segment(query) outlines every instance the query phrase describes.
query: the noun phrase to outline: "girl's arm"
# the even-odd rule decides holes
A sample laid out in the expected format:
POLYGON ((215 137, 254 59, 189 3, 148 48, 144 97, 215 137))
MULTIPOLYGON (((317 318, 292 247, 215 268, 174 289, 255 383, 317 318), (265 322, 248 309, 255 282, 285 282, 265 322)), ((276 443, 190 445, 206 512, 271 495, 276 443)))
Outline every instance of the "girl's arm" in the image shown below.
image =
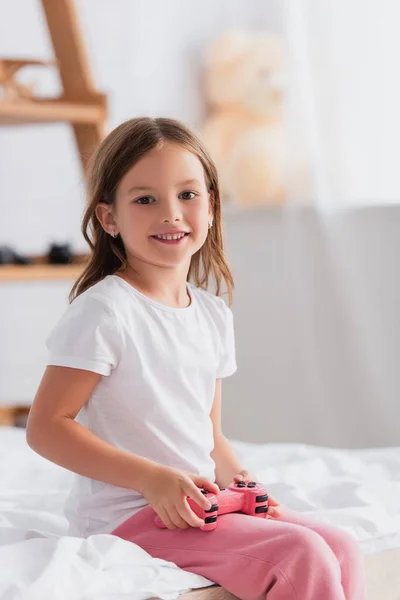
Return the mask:
POLYGON ((84 476, 117 486, 135 490, 142 494, 147 478, 161 466, 143 457, 118 449, 104 441, 74 420, 79 411, 91 395, 102 375, 90 371, 56 366, 47 366, 29 414, 26 433, 27 444, 35 451, 47 459, 69 470, 84 476))

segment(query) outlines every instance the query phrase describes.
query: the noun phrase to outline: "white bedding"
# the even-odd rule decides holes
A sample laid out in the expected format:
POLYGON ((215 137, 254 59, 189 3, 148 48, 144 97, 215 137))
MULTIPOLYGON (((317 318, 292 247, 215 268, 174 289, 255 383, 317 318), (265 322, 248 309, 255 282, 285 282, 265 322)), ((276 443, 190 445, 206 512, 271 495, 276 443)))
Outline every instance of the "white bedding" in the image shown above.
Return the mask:
MULTIPOLYGON (((135 545, 111 536, 97 535, 84 540, 65 536, 67 524, 62 514, 62 508, 71 476, 68 472, 39 457, 27 447, 23 429, 0 428, 0 600, 95 600, 139 600, 156 597, 166 600, 174 599, 186 590, 202 587, 211 582, 194 574, 187 573, 169 562, 151 558, 148 554, 135 545)), ((345 529, 357 537, 365 554, 376 553, 389 548, 400 548, 400 448, 389 448, 345 451, 294 444, 258 445, 233 441, 233 446, 245 465, 261 479, 281 502, 296 510, 305 511, 345 529)))

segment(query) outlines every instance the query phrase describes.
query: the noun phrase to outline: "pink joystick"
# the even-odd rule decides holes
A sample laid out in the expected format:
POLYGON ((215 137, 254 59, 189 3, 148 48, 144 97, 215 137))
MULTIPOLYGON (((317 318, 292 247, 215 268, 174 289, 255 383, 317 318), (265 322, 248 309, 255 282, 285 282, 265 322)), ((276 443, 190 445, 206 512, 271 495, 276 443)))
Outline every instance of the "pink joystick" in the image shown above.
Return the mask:
MULTIPOLYGON (((187 500, 190 507, 196 515, 206 522, 199 528, 203 531, 211 531, 216 528, 218 515, 235 512, 242 512, 249 515, 262 518, 266 518, 268 510, 268 493, 262 484, 251 481, 242 481, 229 484, 228 489, 221 489, 219 495, 205 490, 201 490, 207 497, 211 504, 211 508, 207 510, 203 509, 192 499, 188 496, 187 500)), ((157 514, 154 521, 159 528, 166 528, 160 517, 157 514)))

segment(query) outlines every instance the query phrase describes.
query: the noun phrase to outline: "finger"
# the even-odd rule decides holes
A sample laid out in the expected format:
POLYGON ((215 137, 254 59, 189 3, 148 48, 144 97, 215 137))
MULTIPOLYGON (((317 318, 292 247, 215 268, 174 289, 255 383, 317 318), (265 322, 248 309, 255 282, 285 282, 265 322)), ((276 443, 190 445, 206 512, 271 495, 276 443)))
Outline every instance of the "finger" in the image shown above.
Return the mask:
POLYGON ((162 509, 158 509, 158 514, 165 526, 170 530, 172 530, 176 529, 176 527, 172 522, 167 512, 163 507, 162 509))
POLYGON ((206 510, 211 509, 211 504, 209 500, 207 500, 206 496, 201 493, 198 487, 194 484, 192 480, 189 480, 185 486, 183 491, 189 496, 202 508, 206 510))
POLYGON ((279 502, 272 496, 269 493, 268 504, 274 506, 279 506, 279 502))
POLYGON ((272 517, 274 517, 278 515, 278 512, 275 507, 269 506, 268 507, 268 515, 272 517))
POLYGON ((235 475, 234 480, 237 481, 244 480, 248 478, 248 471, 246 470, 242 470, 237 474, 235 475))
POLYGON ((283 511, 283 507, 281 505, 277 505, 279 506, 270 507, 270 509, 272 512, 274 516, 279 516, 281 515, 283 511))
POLYGON ((190 507, 186 499, 184 499, 183 503, 177 506, 178 511, 180 515, 190 526, 195 527, 199 527, 204 525, 204 520, 197 515, 190 507))
POLYGON ((213 493, 219 493, 220 489, 218 485, 217 484, 212 482, 208 479, 204 477, 200 477, 196 478, 195 483, 197 486, 213 493))
POLYGON ((189 527, 189 525, 181 516, 178 511, 176 507, 172 507, 169 511, 169 515, 170 519, 175 526, 177 528, 181 529, 185 529, 189 527))

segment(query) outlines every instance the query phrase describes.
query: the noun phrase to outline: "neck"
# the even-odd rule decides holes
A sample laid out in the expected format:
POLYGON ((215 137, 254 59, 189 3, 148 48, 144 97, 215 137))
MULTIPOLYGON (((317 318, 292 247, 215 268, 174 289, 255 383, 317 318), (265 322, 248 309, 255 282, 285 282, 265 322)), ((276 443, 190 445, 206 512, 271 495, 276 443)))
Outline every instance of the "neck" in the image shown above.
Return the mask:
POLYGON ((124 279, 139 291, 154 300, 162 303, 168 306, 178 308, 186 308, 190 303, 190 298, 188 294, 186 285, 188 270, 188 265, 179 265, 174 268, 161 267, 148 264, 143 269, 143 264, 138 265, 136 261, 129 260, 125 271, 119 271, 118 275, 124 279))

